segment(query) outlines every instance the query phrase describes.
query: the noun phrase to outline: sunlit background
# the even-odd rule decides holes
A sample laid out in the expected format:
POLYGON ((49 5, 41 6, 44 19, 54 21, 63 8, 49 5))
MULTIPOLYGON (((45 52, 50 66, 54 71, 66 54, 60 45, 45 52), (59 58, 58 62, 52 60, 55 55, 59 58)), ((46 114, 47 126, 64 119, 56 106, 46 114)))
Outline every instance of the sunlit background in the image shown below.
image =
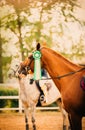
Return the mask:
POLYGON ((0 0, 0 83, 6 82, 10 82, 8 76, 9 71, 13 68, 28 56, 30 52, 34 51, 33 50, 36 46, 37 42, 40 42, 41 44, 45 44, 49 47, 59 52, 67 58, 74 62, 78 64, 84 64, 85 62, 85 0, 0 0))

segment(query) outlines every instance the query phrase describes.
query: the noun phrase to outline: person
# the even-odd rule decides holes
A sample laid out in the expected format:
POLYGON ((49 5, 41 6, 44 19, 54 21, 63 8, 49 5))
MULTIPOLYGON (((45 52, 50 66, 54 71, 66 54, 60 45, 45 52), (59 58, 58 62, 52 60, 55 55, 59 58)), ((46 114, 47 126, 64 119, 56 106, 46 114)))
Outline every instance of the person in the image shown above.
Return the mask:
POLYGON ((41 100, 41 102, 47 103, 48 102, 48 99, 47 96, 48 96, 48 91, 47 91, 47 81, 46 81, 46 78, 49 76, 47 75, 47 71, 44 69, 41 70, 42 79, 41 80, 39 80, 39 85, 40 85, 41 90, 43 91, 43 95, 40 96, 40 100, 41 100), (43 79, 43 80, 42 80, 43 79))
MULTIPOLYGON (((44 80, 44 79, 46 79, 46 77, 48 77, 47 73, 45 69, 41 69, 41 75, 42 75, 42 79, 41 80, 35 80, 36 85, 37 85, 38 89, 40 91, 40 101, 46 103, 49 101, 47 100, 47 95, 48 93, 47 92, 46 80, 44 80), (42 80, 43 79, 43 80, 42 80)), ((29 71, 29 74, 30 74, 30 84, 32 84, 34 80, 33 78, 33 75, 31 70, 29 71)))

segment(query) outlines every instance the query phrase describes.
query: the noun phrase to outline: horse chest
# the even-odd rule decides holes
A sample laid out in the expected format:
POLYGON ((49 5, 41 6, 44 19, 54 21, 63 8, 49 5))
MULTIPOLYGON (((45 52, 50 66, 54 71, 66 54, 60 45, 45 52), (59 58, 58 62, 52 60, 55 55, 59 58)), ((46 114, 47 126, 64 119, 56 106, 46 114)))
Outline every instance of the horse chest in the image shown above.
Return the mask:
POLYGON ((35 82, 32 84, 29 83, 29 79, 27 77, 25 78, 20 80, 20 98, 24 106, 30 106, 32 104, 36 104, 38 102, 39 94, 40 94, 36 86, 35 82))

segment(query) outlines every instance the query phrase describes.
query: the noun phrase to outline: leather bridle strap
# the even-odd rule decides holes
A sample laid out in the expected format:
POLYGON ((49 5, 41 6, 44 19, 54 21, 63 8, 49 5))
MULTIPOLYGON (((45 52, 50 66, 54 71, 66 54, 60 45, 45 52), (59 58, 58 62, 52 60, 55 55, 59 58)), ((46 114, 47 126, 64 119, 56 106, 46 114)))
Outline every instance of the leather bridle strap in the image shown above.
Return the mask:
POLYGON ((85 67, 82 68, 76 71, 67 73, 67 74, 62 75, 54 77, 52 77, 50 78, 51 77, 44 79, 40 79, 43 80, 48 80, 55 79, 59 79, 72 75, 81 71, 85 70, 85 67))
MULTIPOLYGON (((27 66, 27 71, 31 70, 30 67, 31 64, 34 59, 32 55, 30 58, 29 56, 30 62, 27 66)), ((26 67, 25 66, 25 68, 26 68, 26 67)))

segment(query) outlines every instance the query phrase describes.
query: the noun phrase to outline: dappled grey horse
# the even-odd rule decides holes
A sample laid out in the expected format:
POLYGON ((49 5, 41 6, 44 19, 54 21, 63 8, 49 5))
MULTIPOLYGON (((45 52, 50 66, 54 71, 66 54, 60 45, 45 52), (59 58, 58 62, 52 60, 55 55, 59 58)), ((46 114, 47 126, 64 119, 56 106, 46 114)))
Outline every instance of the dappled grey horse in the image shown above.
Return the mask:
MULTIPOLYGON (((28 119, 28 113, 29 115, 28 111, 29 113, 28 109, 30 108, 31 114, 31 118, 33 126, 33 130, 36 130, 35 117, 36 106, 40 97, 40 92, 35 82, 35 81, 31 84, 30 85, 30 80, 28 75, 24 77, 20 79, 19 78, 20 88, 20 98, 22 102, 24 108, 25 114, 26 128, 26 130, 29 130, 28 119)), ((63 130, 66 130, 66 113, 64 109, 62 107, 61 103, 61 99, 59 98, 55 100, 59 107, 60 107, 60 111, 62 112, 63 120, 63 130)))
MULTIPOLYGON (((38 102, 39 98, 40 100, 40 95, 41 95, 37 85, 35 81, 34 80, 31 84, 30 81, 30 76, 28 75, 24 75, 22 74, 18 76, 20 87, 20 91, 19 95, 22 102, 22 104, 24 108, 25 116, 26 130, 29 130, 29 126, 28 121, 29 115, 31 112, 31 119, 33 127, 33 130, 36 130, 35 117, 36 106, 38 102)), ((61 98, 56 98, 55 101, 58 105, 60 108, 61 113, 62 111, 63 121, 63 130, 66 130, 66 121, 67 115, 66 111, 62 108, 62 105, 61 98)), ((16 72, 15 70, 14 74, 16 72)))
POLYGON ((36 105, 37 105, 40 94, 40 93, 37 87, 36 86, 35 82, 34 81, 31 85, 30 82, 30 80, 28 76, 24 77, 19 79, 20 87, 20 98, 22 102, 24 109, 25 115, 26 129, 27 130, 29 130, 28 119, 29 111, 31 114, 31 119, 33 126, 33 130, 36 130, 35 117, 36 105))

